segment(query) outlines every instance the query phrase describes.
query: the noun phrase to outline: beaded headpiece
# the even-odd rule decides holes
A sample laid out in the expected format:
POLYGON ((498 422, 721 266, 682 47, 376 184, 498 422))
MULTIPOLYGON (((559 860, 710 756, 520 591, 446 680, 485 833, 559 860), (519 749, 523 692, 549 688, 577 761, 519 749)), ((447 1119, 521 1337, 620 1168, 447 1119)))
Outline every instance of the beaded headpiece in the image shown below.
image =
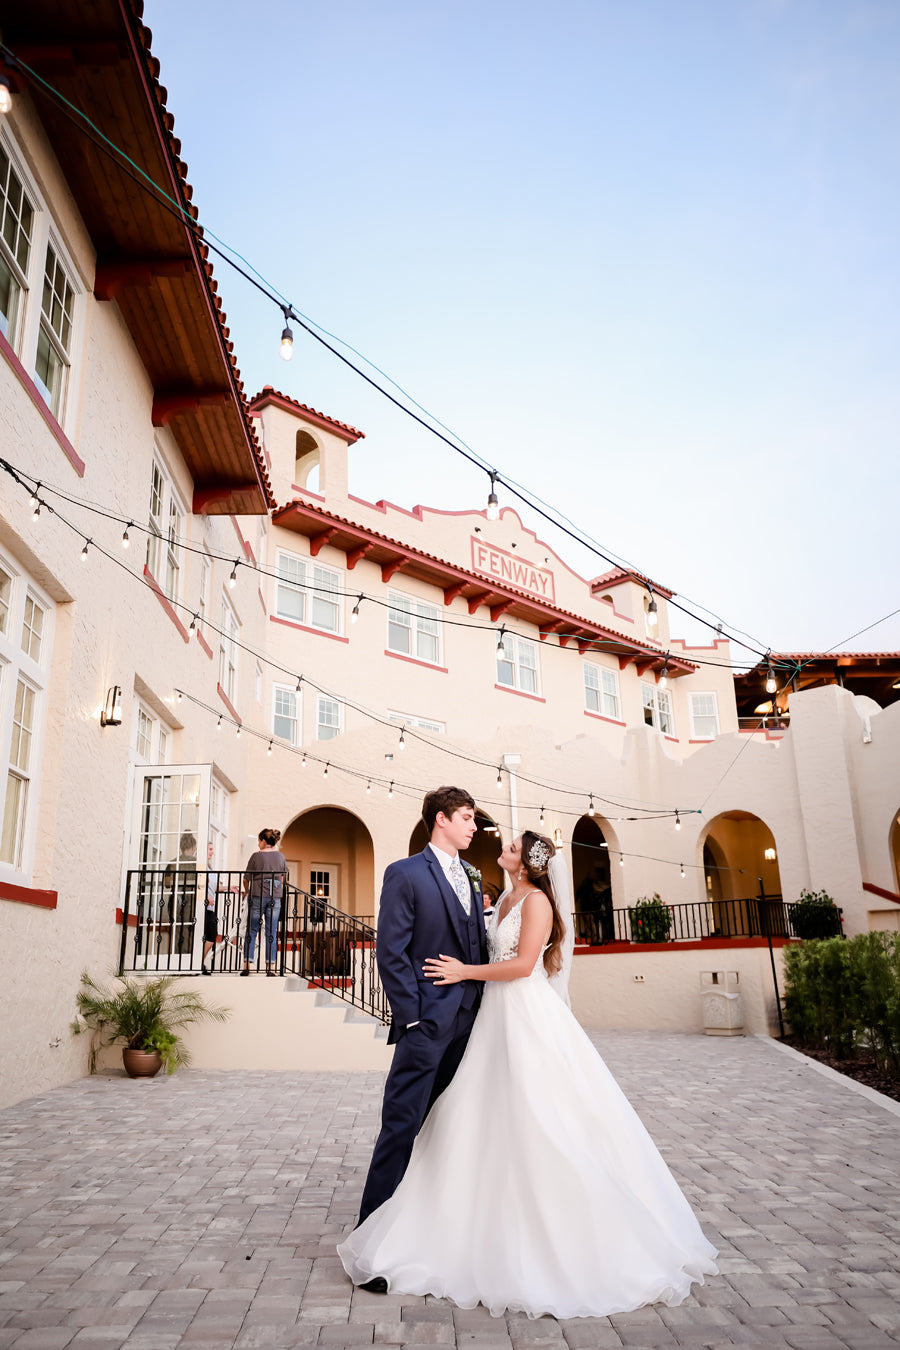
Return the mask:
POLYGON ((550 849, 542 840, 536 840, 529 849, 526 858, 527 865, 532 873, 539 875, 545 871, 551 855, 550 849))

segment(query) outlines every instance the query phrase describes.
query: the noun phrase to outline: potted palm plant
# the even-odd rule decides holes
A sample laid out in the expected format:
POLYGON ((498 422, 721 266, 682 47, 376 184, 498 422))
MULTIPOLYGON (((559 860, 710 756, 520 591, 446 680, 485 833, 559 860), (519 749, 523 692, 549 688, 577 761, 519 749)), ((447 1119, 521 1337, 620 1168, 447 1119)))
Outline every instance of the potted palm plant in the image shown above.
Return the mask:
POLYGON ((230 1009, 207 1005, 201 995, 192 991, 172 992, 177 977, 139 978, 117 977, 113 988, 103 988, 85 970, 76 999, 79 1017, 70 1025, 73 1033, 93 1032, 88 1070, 94 1074, 99 1050, 117 1043, 123 1044, 123 1064, 130 1077, 154 1076, 164 1064, 169 1074, 191 1061, 180 1033, 185 1026, 206 1019, 225 1021, 230 1009))

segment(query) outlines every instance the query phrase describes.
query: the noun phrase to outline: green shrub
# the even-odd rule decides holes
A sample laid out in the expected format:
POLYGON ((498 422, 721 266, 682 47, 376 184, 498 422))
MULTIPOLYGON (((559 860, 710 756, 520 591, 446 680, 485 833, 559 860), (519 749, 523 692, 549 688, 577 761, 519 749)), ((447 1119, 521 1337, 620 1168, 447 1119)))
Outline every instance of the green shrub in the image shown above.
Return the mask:
POLYGON ((832 897, 823 891, 815 892, 803 889, 797 902, 788 905, 789 918, 795 935, 804 940, 840 936, 841 932, 841 924, 840 913, 832 897))
POLYGON ((883 1071, 900 1074, 900 933, 873 932, 859 935, 848 941, 838 938, 807 941, 799 946, 785 947, 785 1010, 792 1032, 801 1043, 845 1059, 863 1052, 872 1054, 883 1071))
POLYGON ((639 942, 663 942, 667 940, 673 917, 668 907, 663 903, 659 894, 655 892, 652 897, 642 897, 628 910, 632 941, 639 942))

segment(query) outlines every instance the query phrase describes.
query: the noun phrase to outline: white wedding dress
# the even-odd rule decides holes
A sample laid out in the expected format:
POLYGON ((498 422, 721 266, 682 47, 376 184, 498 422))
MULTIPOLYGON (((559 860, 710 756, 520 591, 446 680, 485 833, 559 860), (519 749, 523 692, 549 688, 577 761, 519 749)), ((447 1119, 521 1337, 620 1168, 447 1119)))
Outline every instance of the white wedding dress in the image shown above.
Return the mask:
MULTIPOLYGON (((427 1116, 399 1189, 337 1248, 345 1269, 355 1284, 383 1275, 392 1291, 449 1298, 464 1309, 483 1303, 495 1317, 507 1310, 564 1318, 608 1315, 660 1301, 674 1307, 688 1296, 692 1283, 717 1272, 715 1248, 706 1240, 690 1207, 642 1123, 572 1014, 550 987, 541 958, 529 978, 485 983, 483 1000, 462 1062, 453 1080, 427 1116)), ((522 901, 499 923, 495 912, 487 931, 491 963, 517 955, 522 901)))

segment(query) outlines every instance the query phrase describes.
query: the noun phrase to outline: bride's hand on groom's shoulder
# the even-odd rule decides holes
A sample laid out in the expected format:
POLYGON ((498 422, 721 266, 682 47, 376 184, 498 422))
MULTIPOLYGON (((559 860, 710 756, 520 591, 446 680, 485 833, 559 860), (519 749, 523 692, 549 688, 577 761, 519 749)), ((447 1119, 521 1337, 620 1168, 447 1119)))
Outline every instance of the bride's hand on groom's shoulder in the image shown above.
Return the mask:
POLYGON ((447 985, 457 983, 467 978, 465 965, 457 959, 440 954, 438 958, 428 958, 423 967, 424 973, 438 985, 447 985))

